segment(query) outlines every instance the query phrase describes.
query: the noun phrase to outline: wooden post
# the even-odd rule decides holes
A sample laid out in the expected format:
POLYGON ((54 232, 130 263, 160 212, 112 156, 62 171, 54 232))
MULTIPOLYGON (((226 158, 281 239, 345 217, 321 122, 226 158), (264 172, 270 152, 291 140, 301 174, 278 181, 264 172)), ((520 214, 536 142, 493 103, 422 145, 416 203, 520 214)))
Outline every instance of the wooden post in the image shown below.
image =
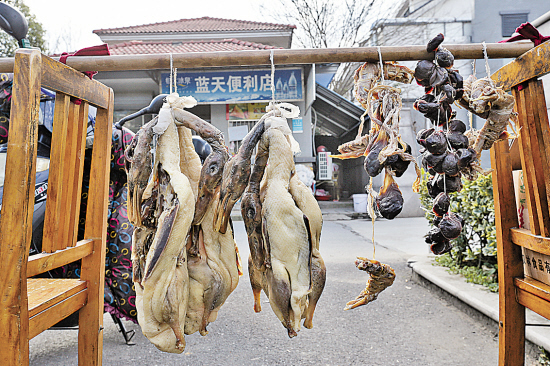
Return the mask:
POLYGON ((521 260, 521 248, 513 243, 511 239, 510 229, 518 226, 517 212, 514 198, 514 190, 510 156, 507 141, 497 141, 491 149, 491 162, 493 169, 493 191, 495 207, 495 219, 497 242, 497 250, 499 290, 499 366, 520 366, 524 364, 525 341, 525 308, 516 301, 514 281, 514 277, 523 276, 523 264, 521 260))
POLYGON ((16 58, 27 66, 22 69, 15 68, 14 73, 11 107, 10 132, 7 155, 5 181, 0 223, 0 263, 2 263, 2 280, 0 284, 0 365, 28 365, 29 361, 28 335, 29 331, 26 270, 32 232, 32 219, 34 203, 34 192, 36 169, 37 136, 39 115, 41 66, 41 55, 39 51, 30 49, 17 52, 16 58))
MULTIPOLYGON (((90 184, 88 195, 86 223, 84 239, 90 239, 94 241, 94 250, 89 259, 82 262, 81 279, 88 281, 88 303, 79 311, 79 338, 78 342, 79 366, 88 365, 92 366, 101 365, 102 359, 103 337, 103 322, 104 278, 105 274, 104 267, 106 253, 108 197, 110 158, 111 151, 113 108, 107 110, 98 108, 94 134, 94 142, 90 172, 90 184)), ((114 92, 109 88, 111 104, 114 100, 114 92)))

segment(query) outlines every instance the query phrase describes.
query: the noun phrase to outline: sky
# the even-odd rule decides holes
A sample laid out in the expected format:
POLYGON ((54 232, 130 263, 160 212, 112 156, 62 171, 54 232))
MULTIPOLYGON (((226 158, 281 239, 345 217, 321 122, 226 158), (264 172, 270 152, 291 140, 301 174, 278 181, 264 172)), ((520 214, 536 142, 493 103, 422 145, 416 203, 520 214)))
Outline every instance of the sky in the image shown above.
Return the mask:
POLYGON ((272 22, 273 19, 260 13, 260 4, 266 0, 201 0, 173 1, 158 0, 146 2, 141 0, 130 1, 126 0, 74 0, 70 2, 63 0, 23 0, 37 19, 44 27, 47 32, 47 37, 50 48, 54 48, 56 40, 60 40, 59 49, 50 51, 73 51, 84 47, 102 44, 100 38, 91 32, 97 29, 114 28, 191 18, 196 18, 205 16, 265 22, 272 22))

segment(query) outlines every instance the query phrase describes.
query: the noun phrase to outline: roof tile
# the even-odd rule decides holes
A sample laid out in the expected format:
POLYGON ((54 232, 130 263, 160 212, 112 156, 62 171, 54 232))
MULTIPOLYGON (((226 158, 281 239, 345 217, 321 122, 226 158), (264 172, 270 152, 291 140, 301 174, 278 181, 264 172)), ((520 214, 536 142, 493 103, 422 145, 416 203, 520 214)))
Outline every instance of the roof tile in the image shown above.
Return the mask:
POLYGON ((170 33, 218 32, 272 30, 286 30, 295 29, 296 25, 289 25, 229 19, 206 17, 201 18, 183 19, 166 22, 116 28, 102 29, 94 30, 93 33, 98 34, 135 33, 170 33))
POLYGON ((280 48, 267 45, 237 40, 238 39, 227 39, 225 40, 203 41, 175 42, 150 42, 134 41, 117 44, 109 46, 112 55, 147 54, 170 53, 201 52, 229 51, 244 50, 252 50, 273 49, 280 48))

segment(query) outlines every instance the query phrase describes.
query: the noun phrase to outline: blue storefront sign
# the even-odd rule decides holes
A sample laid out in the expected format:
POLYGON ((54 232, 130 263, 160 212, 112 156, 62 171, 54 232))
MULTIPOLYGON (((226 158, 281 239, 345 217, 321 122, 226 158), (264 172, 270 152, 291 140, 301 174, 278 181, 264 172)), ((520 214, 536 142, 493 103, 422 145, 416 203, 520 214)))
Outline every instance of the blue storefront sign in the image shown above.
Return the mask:
MULTIPOLYGON (((187 72, 177 72, 177 91, 180 96, 192 96, 200 103, 223 103, 268 101, 272 100, 271 79, 271 69, 261 70, 209 71, 187 72)), ((283 101, 294 101, 303 99, 303 77, 301 68, 291 68, 287 69, 276 69, 274 77, 275 87, 275 99, 283 101)), ((170 93, 170 73, 161 73, 161 93, 170 93)))

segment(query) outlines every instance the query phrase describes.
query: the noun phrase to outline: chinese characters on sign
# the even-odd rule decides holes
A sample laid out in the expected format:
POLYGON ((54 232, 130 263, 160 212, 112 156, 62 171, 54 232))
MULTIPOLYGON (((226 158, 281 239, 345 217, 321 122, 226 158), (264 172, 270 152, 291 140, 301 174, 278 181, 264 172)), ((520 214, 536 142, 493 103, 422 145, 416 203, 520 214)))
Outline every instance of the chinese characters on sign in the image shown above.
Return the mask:
MULTIPOLYGON (((177 91, 180 96, 193 96, 199 103, 267 101, 272 99, 271 69, 263 70, 208 71, 177 73, 177 91)), ((303 84, 301 68, 275 70, 274 81, 275 100, 290 101, 303 99, 303 84)), ((161 73, 161 93, 170 93, 170 73, 161 73)))

